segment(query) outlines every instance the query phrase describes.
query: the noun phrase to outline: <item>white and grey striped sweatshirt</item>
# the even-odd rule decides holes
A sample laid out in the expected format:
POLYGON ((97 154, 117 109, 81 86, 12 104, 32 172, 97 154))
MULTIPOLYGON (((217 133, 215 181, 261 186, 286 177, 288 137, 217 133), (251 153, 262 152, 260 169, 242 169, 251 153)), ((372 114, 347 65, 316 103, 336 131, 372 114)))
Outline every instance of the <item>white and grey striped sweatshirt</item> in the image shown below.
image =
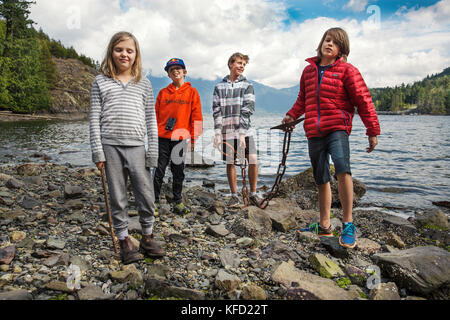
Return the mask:
POLYGON ((218 134, 222 133, 224 139, 237 139, 241 135, 249 136, 254 134, 250 129, 251 125, 250 116, 254 113, 255 107, 255 98, 253 85, 242 75, 233 83, 227 76, 219 83, 215 87, 213 97, 213 112, 215 133, 218 134))
POLYGON ((137 146, 145 145, 145 138, 146 134, 148 138, 148 146, 146 154, 146 167, 152 168, 157 167, 158 153, 158 133, 153 92, 150 81, 146 78, 142 79, 138 84, 132 81, 125 85, 120 81, 100 74, 95 79, 91 89, 90 108, 90 138, 92 154, 92 158, 94 162, 101 162, 105 161, 105 157, 102 145, 137 146))

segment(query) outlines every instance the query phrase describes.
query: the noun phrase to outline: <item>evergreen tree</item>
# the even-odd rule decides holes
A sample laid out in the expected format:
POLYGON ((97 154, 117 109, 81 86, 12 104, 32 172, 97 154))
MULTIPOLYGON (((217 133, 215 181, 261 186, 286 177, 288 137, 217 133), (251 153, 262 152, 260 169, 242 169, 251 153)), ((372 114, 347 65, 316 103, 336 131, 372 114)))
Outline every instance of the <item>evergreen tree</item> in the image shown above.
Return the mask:
POLYGON ((31 1, 19 0, 0 0, 0 16, 4 17, 6 21, 5 40, 8 41, 14 41, 14 39, 27 37, 29 34, 29 30, 28 26, 32 25, 33 21, 28 18, 30 12, 29 7, 36 2, 31 1))

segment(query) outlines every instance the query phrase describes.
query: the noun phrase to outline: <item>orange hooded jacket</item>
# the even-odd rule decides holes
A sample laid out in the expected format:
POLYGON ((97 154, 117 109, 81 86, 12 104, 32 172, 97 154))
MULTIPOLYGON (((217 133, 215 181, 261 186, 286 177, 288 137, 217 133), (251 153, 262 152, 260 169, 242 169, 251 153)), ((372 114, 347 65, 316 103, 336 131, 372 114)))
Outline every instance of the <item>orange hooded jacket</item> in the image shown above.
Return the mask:
POLYGON ((176 140, 184 140, 191 137, 193 144, 202 133, 203 127, 203 122, 200 97, 196 89, 192 87, 190 82, 185 82, 177 91, 173 83, 165 88, 160 90, 156 101, 155 108, 158 125, 158 137, 176 140), (176 118, 177 120, 172 131, 166 130, 166 124, 169 118, 176 118))

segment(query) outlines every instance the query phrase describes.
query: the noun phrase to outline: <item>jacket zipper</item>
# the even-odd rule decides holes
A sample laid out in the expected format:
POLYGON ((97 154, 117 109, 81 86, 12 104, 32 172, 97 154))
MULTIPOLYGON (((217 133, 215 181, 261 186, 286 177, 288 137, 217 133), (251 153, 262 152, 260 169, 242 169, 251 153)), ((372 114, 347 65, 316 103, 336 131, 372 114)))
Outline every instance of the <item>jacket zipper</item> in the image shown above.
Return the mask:
POLYGON ((318 108, 318 115, 317 128, 320 134, 323 136, 323 132, 320 129, 320 99, 319 97, 321 84, 326 71, 328 71, 326 70, 333 67, 339 62, 340 58, 339 60, 334 63, 334 64, 327 66, 327 68, 325 68, 322 77, 321 75, 321 80, 319 84, 318 81, 318 74, 319 72, 318 67, 316 63, 312 64, 315 66, 316 70, 317 73, 315 78, 316 80, 316 89, 317 87, 316 93, 318 108))

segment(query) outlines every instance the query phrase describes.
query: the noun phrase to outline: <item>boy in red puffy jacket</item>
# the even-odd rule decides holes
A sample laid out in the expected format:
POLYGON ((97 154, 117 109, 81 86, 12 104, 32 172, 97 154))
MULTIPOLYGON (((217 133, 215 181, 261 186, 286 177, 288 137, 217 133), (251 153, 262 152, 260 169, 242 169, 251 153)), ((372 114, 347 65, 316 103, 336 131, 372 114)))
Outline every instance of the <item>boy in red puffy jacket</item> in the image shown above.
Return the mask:
POLYGON ((349 137, 352 127, 352 121, 356 107, 359 114, 367 130, 369 145, 366 151, 370 153, 378 143, 377 137, 380 133, 380 126, 370 93, 358 69, 352 65, 346 62, 350 51, 349 41, 347 33, 342 28, 331 28, 325 32, 317 49, 318 56, 305 60, 310 63, 304 70, 300 80, 300 91, 296 102, 283 119, 281 123, 290 123, 305 114, 304 128, 308 141, 308 146, 310 158, 313 169, 315 181, 318 186, 320 214, 320 221, 312 224, 308 227, 300 230, 313 232, 321 236, 332 236, 330 217, 332 194, 330 184, 331 177, 329 162, 330 155, 333 161, 338 182, 338 190, 343 212, 343 230, 339 241, 342 247, 352 248, 356 247, 356 229, 353 223, 352 213, 353 201, 353 181, 351 176, 350 163, 349 137))

